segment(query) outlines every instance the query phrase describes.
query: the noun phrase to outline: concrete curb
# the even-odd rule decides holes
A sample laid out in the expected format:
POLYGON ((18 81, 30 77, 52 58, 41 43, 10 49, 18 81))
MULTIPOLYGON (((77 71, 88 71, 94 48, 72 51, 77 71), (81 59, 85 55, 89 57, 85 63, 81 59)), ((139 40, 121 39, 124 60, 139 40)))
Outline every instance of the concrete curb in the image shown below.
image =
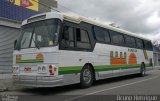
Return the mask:
POLYGON ((12 79, 12 74, 10 73, 0 73, 0 92, 3 92, 8 90, 8 88, 10 88, 13 83, 12 82, 12 81, 11 77, 12 79))
POLYGON ((7 88, 3 80, 0 80, 0 92, 8 91, 7 90, 7 88))
POLYGON ((13 84, 13 80, 11 79, 6 79, 4 80, 0 80, 0 92, 10 91, 14 91, 23 89, 23 87, 16 86, 13 84))

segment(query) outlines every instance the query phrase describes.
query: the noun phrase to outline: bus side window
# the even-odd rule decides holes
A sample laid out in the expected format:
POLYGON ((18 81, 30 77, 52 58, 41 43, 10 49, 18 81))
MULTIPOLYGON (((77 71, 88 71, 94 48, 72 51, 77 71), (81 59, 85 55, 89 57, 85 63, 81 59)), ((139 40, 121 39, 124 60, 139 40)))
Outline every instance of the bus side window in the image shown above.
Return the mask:
POLYGON ((109 30, 98 27, 94 27, 95 37, 98 42, 103 43, 110 43, 111 39, 110 41, 110 36, 108 31, 109 30))
POLYGON ((115 31, 109 30, 111 37, 113 45, 114 44, 118 44, 116 45, 123 46, 124 44, 124 39, 123 34, 120 33, 115 31))
POLYGON ((135 48, 136 46, 135 38, 127 35, 123 36, 125 37, 126 46, 129 47, 135 48))
POLYGON ((91 46, 88 33, 87 31, 77 28, 76 29, 76 44, 77 48, 86 49, 91 49, 91 46))
POLYGON ((105 43, 105 38, 104 33, 105 33, 103 29, 98 27, 94 27, 95 36, 97 41, 103 43, 105 43))
POLYGON ((152 51, 153 51, 153 47, 151 42, 147 43, 149 44, 149 50, 152 51))
POLYGON ((110 38, 109 31, 107 30, 105 30, 104 33, 105 42, 108 43, 110 43, 111 39, 110 38))
POLYGON ((132 44, 132 48, 135 48, 136 46, 136 42, 134 37, 131 37, 132 44))
POLYGON ((74 31, 73 33, 74 29, 72 27, 66 26, 65 25, 62 36, 61 46, 66 48, 75 47, 74 42, 74 31))
POLYGON ((140 39, 136 38, 136 40, 137 48, 142 49, 144 48, 143 41, 140 39))
POLYGON ((148 50, 152 51, 153 50, 152 47, 152 43, 150 41, 146 41, 144 40, 145 49, 148 50))

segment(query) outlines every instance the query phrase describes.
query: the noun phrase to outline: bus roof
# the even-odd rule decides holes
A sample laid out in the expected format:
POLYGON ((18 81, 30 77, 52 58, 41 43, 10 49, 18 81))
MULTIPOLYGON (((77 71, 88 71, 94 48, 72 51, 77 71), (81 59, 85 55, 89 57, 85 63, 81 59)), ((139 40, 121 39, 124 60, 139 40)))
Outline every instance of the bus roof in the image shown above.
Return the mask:
POLYGON ((95 25, 96 26, 102 27, 108 29, 116 31, 124 34, 132 36, 145 40, 152 41, 146 38, 141 37, 139 36, 134 33, 124 30, 120 28, 114 27, 108 24, 109 25, 105 24, 102 24, 98 22, 95 20, 90 19, 82 16, 75 16, 70 14, 64 13, 62 13, 63 16, 65 20, 70 21, 75 23, 79 23, 84 22, 95 25))
POLYGON ((100 23, 95 20, 90 19, 82 16, 70 14, 68 13, 52 12, 48 12, 46 13, 38 14, 27 19, 23 21, 22 25, 24 25, 28 23, 27 21, 31 19, 37 18, 37 17, 45 15, 46 17, 43 19, 37 19, 40 20, 55 18, 58 18, 62 20, 62 19, 72 22, 79 24, 78 23, 84 22, 97 26, 112 30, 128 35, 132 36, 145 40, 152 41, 146 38, 141 37, 137 35, 134 33, 124 30, 120 28, 114 27, 110 25, 100 23))

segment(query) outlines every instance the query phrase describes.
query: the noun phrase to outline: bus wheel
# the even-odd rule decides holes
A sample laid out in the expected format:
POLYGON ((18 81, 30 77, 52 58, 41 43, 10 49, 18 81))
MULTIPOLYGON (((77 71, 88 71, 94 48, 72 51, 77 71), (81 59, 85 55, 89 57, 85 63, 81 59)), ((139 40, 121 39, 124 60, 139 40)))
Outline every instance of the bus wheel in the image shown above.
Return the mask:
POLYGON ((144 64, 141 64, 140 72, 140 76, 143 77, 146 75, 146 71, 145 66, 144 64))
POLYGON ((91 86, 93 82, 94 78, 92 67, 91 69, 89 65, 88 65, 84 67, 81 72, 80 79, 80 84, 81 88, 87 88, 91 86))

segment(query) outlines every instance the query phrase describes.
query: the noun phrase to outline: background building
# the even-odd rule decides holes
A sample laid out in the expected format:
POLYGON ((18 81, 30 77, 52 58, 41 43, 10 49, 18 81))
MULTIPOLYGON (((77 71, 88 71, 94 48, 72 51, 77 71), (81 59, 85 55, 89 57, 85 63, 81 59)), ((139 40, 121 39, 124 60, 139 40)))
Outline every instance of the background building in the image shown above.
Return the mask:
POLYGON ((40 0, 38 1, 42 4, 39 6, 39 11, 42 12, 46 12, 51 11, 50 7, 58 8, 57 7, 57 1, 53 0, 40 0))
POLYGON ((154 55, 154 66, 158 66, 156 67, 160 66, 160 47, 153 46, 155 47, 153 47, 154 55))
MULTIPOLYGON (((47 12, 51 10, 52 7, 57 7, 57 2, 54 0, 0 0, 0 74, 4 74, 11 73, 12 71, 12 60, 13 56, 12 56, 14 44, 14 42, 17 38, 19 35, 19 30, 21 23, 21 21, 33 15, 38 14, 43 12, 47 12)), ((1 78, 3 76, 0 76, 0 80, 1 78)))

